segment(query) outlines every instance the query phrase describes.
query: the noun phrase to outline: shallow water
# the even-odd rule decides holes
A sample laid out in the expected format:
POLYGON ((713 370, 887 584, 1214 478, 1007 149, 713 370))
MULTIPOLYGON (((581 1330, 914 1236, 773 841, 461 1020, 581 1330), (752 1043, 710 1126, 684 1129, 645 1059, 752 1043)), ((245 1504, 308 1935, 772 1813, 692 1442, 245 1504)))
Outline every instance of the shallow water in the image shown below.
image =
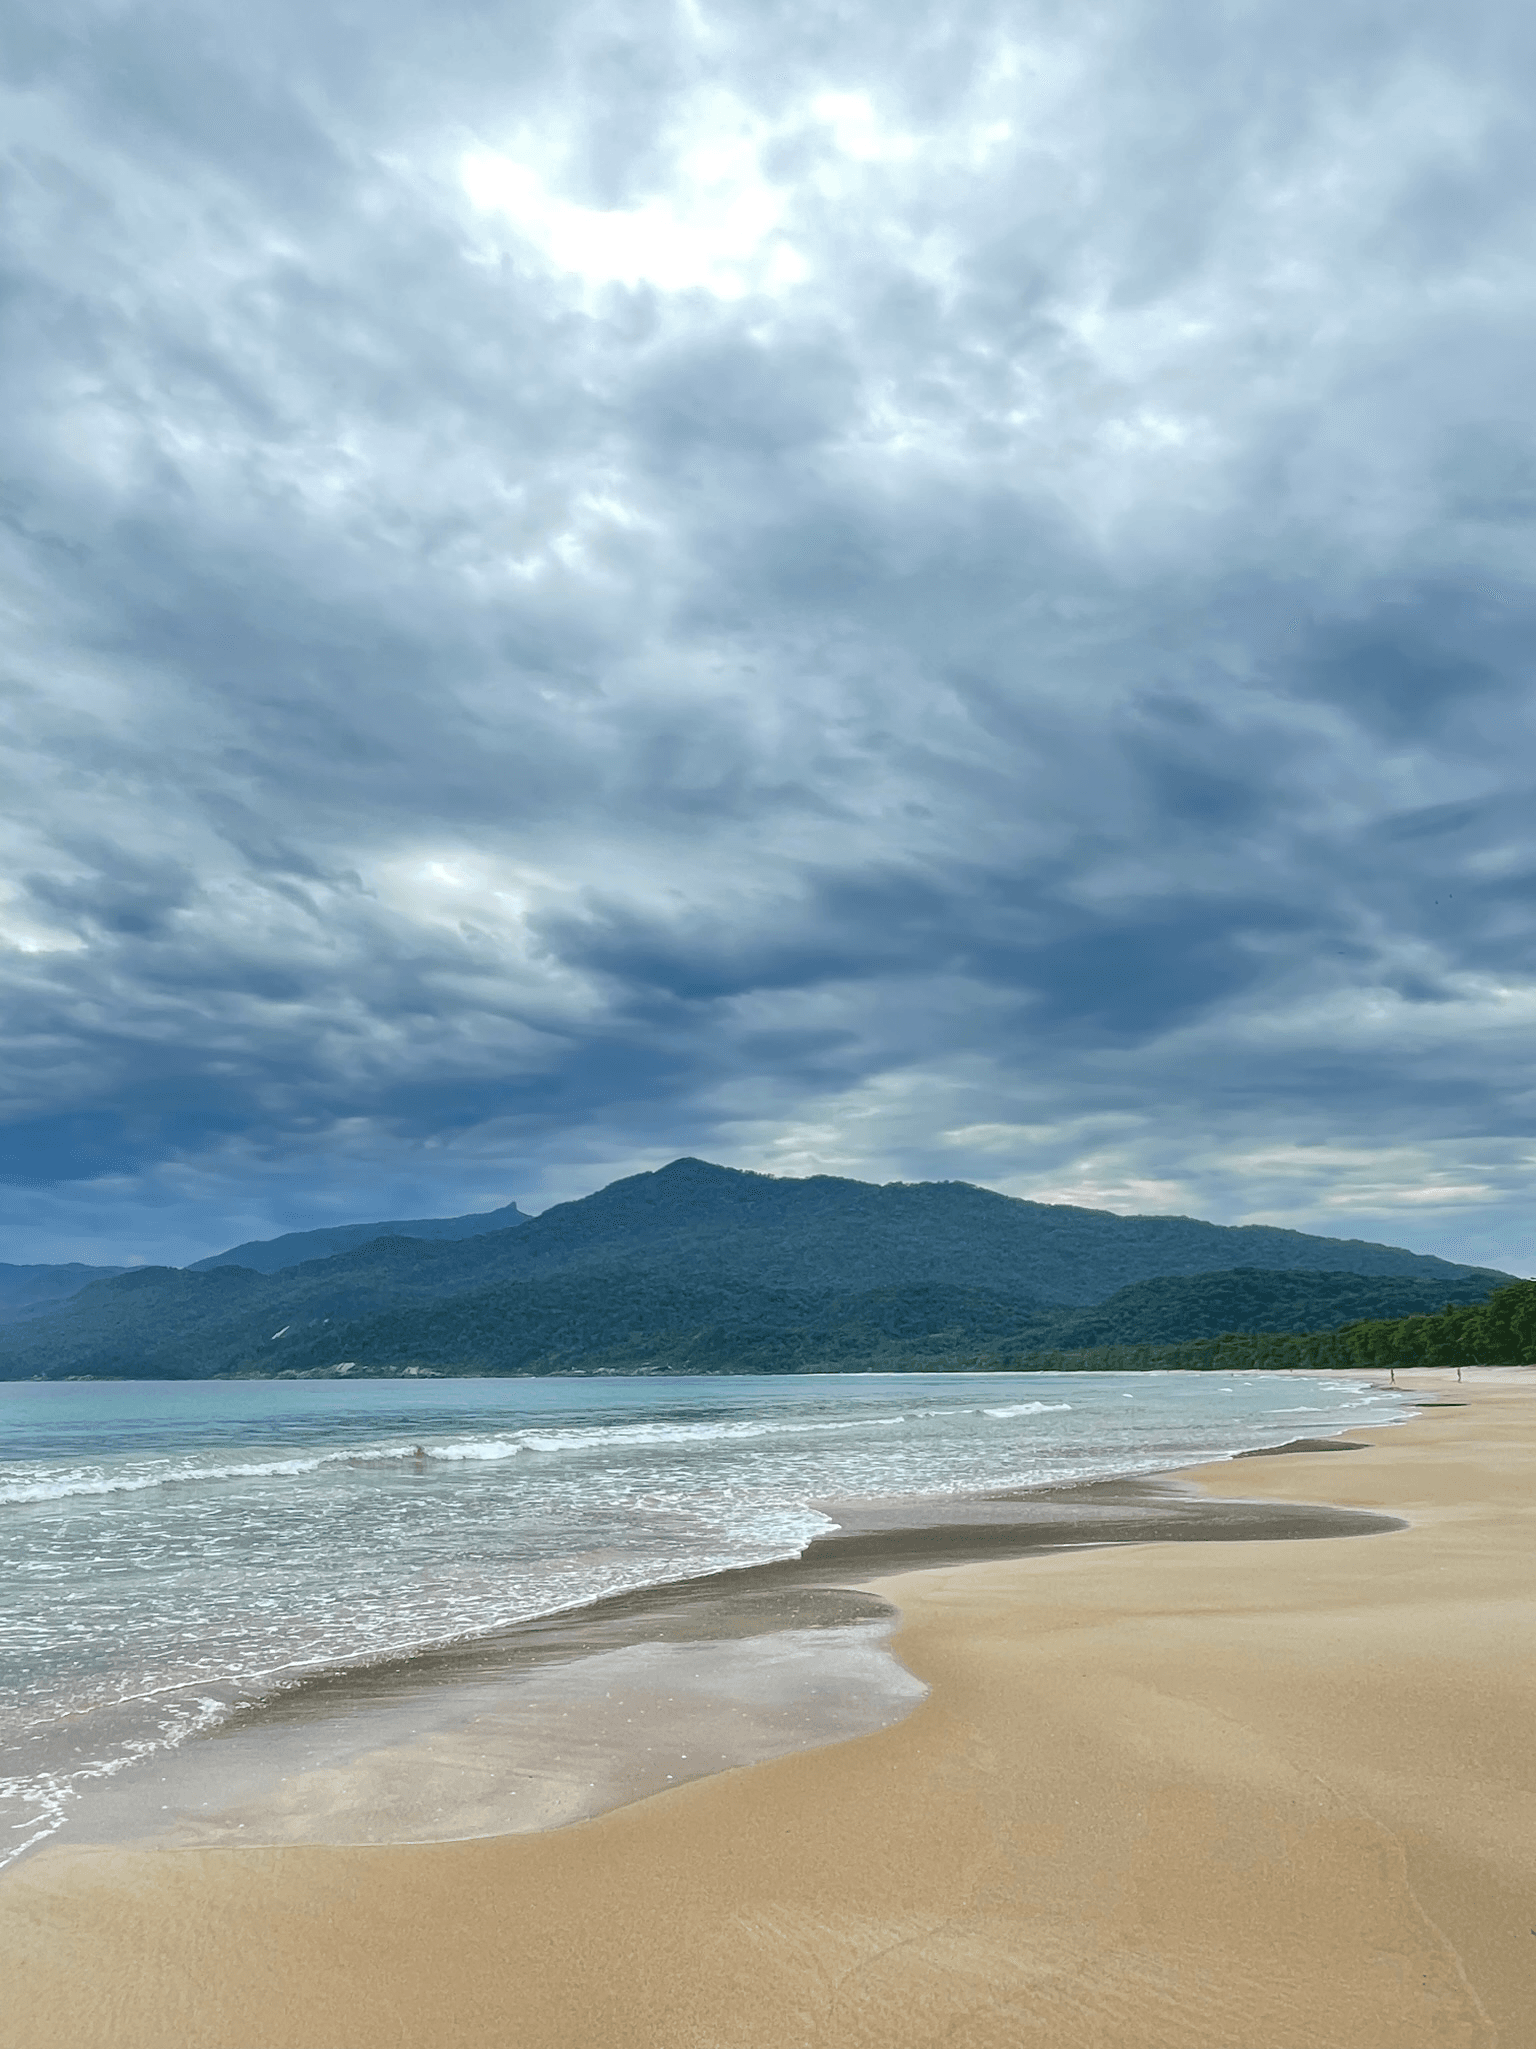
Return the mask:
POLYGON ((310 1676, 469 1639, 618 1593, 795 1554, 833 1526, 827 1502, 977 1493, 1171 1469, 1194 1460, 1402 1415, 1393 1397, 1341 1382, 1204 1375, 943 1375, 666 1380, 6 1384, 0 1397, 0 1863, 54 1832, 89 1787, 153 1765, 188 1736, 310 1676))

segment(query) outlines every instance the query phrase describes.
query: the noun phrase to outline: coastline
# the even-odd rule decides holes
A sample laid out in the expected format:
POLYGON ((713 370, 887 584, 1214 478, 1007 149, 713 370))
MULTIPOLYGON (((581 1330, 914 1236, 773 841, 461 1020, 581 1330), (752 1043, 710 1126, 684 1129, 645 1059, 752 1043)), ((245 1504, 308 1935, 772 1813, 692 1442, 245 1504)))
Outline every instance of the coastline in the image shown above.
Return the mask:
MULTIPOLYGON (((654 1584, 461 1640, 360 1666, 324 1667, 293 1686, 243 1706, 183 1745, 95 1783, 58 1832, 27 1849, 9 1868, 47 1850, 441 1843, 567 1826, 699 1778, 877 1731, 911 1712, 927 1691, 889 1651, 899 1609, 864 1584, 917 1570, 1145 1542, 1264 1542, 1384 1533, 1402 1526, 1392 1517, 1326 1505, 1206 1499, 1181 1484, 1182 1467, 1165 1471, 974 1495, 888 1497, 812 1504, 836 1524, 797 1555, 654 1584)), ((1312 1448, 1358 1449, 1338 1440, 1303 1440, 1226 1455, 1244 1459, 1312 1448)))
POLYGON ((1514 2042, 1536 2004, 1536 1943, 1525 1930, 1536 1867, 1536 1806, 1526 1754, 1536 1645, 1525 1600, 1536 1375, 1499 1371, 1439 1390, 1467 1406, 1357 1435, 1368 1451, 1226 1462, 1176 1475, 1162 1496, 1183 1509, 1125 1543, 955 1563, 956 1548, 991 1537, 956 1525, 914 1560, 886 1531, 844 1532, 867 1549, 859 1586, 900 1609, 899 1658, 932 1691, 916 1711, 877 1734, 699 1780, 559 1832, 396 1849, 45 1850, 0 1881, 0 1958, 17 1990, 0 2041, 327 2048, 356 2042, 701 2045, 1027 2043, 1272 2049, 1514 2042), (1298 1495, 1323 1511, 1394 1518, 1384 1541, 1230 1542, 1290 1514, 1298 1495), (1151 1540, 1221 1516, 1227 1535, 1201 1544, 1151 1540))

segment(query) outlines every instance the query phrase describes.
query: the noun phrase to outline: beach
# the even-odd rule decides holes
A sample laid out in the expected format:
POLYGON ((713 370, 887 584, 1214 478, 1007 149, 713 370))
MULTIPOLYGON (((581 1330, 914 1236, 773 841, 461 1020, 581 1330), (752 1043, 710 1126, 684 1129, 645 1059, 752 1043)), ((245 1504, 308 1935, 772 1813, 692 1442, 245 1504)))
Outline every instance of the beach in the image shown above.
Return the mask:
POLYGON ((1536 1606, 1531 1597, 1536 1371, 1503 1369, 1412 1381, 1448 1404, 1401 1427, 1350 1432, 1363 1449, 1235 1460, 1180 1476, 1206 1502, 1314 1506, 1393 1519, 1361 1534, 1168 1543, 1150 1528, 1126 1542, 866 1574, 857 1587, 900 1611, 895 1654, 929 1693, 909 1714, 870 1734, 695 1779, 563 1828, 446 1843, 45 1849, 0 1879, 0 2042, 21 2048, 351 2049, 351 2045, 588 2045, 602 2049, 789 2049, 789 2045, 1075 2049, 1383 2049, 1536 2043, 1536 1606))

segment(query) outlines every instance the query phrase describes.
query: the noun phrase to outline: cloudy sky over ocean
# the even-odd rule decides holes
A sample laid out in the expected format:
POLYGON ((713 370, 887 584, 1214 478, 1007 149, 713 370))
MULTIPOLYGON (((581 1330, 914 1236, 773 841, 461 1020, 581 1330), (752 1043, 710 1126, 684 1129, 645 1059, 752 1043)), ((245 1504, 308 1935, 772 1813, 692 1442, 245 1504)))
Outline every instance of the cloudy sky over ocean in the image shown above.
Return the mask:
POLYGON ((5 523, 3 1259, 188 1259, 252 1235, 352 1218, 550 1204, 685 1152, 772 1171, 977 1180, 1019 1195, 1373 1236, 1530 1273, 1536 1161, 1536 694, 1533 690, 1536 14, 1512 1, 1110 0, 1099 6, 632 0, 573 6, 15 1, 3 18, 5 523))

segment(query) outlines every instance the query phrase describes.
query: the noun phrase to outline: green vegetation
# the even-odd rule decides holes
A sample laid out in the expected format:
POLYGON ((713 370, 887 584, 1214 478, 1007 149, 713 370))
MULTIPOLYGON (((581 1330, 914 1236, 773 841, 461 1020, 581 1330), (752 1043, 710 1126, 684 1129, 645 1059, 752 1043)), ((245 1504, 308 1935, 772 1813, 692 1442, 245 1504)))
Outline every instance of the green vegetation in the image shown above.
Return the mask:
POLYGON ((1250 1270, 1160 1279, 1124 1289, 1093 1309, 1055 1310, 1009 1292, 923 1283, 852 1292, 688 1283, 644 1265, 614 1265, 477 1289, 446 1300, 397 1299, 384 1309, 353 1301, 336 1285, 302 1307, 272 1299, 272 1282, 241 1269, 218 1268, 202 1275, 147 1269, 89 1291, 72 1311, 7 1332, 1 1361, 7 1374, 194 1378, 218 1374, 325 1373, 346 1362, 364 1374, 416 1366, 447 1373, 542 1374, 572 1371, 718 1373, 1071 1367, 1078 1370, 1392 1363, 1381 1345, 1422 1343, 1401 1333, 1428 1332, 1442 1349, 1453 1326, 1465 1356, 1498 1357, 1505 1325, 1489 1319, 1497 1305, 1530 1282, 1488 1297, 1486 1284, 1250 1270), (1464 1305, 1430 1315, 1360 1321, 1359 1309, 1417 1310, 1458 1289, 1464 1305))
POLYGON ((88 1376, 197 1378, 234 1374, 430 1371, 449 1373, 655 1372, 748 1373, 1036 1366, 1291 1363, 1281 1352, 1344 1325, 1439 1321, 1424 1311, 1470 1311, 1510 1277, 1385 1247, 1262 1228, 1229 1229, 1186 1218, 1139 1218, 1017 1201, 959 1183, 878 1187, 826 1177, 785 1181, 683 1161, 507 1229, 441 1243, 393 1236, 268 1274, 221 1262, 200 1270, 142 1269, 91 1283, 58 1310, 0 1331, 0 1378, 88 1376))
POLYGON ((90 1266, 78 1263, 43 1265, 15 1265, 0 1263, 0 1324, 48 1313, 95 1280, 122 1273, 121 1266, 90 1266))
POLYGON ((1067 1371, 1336 1369, 1369 1371, 1478 1365, 1536 1364, 1536 1281, 1518 1281, 1494 1291, 1483 1303, 1467 1306, 1448 1305, 1438 1313, 1351 1322, 1338 1329, 1311 1333, 1233 1333, 1181 1344, 1110 1345, 1083 1350, 1008 1356, 988 1355, 957 1363, 985 1368, 1067 1371))
POLYGON ((394 1236, 433 1241, 458 1240, 507 1230, 527 1221, 514 1202, 492 1211, 472 1213, 454 1218, 385 1221, 342 1225, 289 1233, 267 1240, 247 1241, 224 1252, 193 1262, 189 1270, 202 1272, 220 1266, 238 1266, 262 1273, 271 1273, 313 1260, 325 1259, 382 1238, 394 1236))

